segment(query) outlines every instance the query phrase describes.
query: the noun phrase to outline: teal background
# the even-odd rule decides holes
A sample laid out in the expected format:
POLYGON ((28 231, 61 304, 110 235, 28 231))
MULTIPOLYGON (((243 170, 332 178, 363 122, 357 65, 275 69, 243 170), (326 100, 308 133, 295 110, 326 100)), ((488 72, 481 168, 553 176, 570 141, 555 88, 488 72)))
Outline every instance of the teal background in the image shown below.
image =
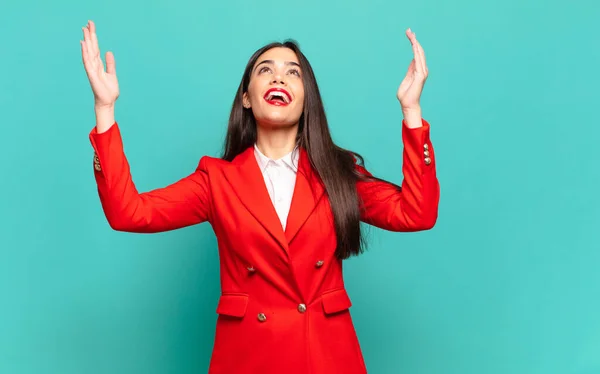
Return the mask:
POLYGON ((135 182, 141 191, 164 186, 192 172, 202 155, 219 155, 231 102, 246 62, 253 51, 269 41, 297 38, 316 71, 335 141, 364 155, 369 169, 378 176, 401 182, 401 113, 394 93, 413 55, 403 29, 412 27, 426 52, 430 74, 422 100, 424 117, 431 122, 442 194, 438 224, 429 232, 402 234, 369 229, 370 251, 346 263, 346 276, 356 327, 370 373, 468 374, 600 374, 600 173, 598 104, 600 80, 600 5, 594 1, 474 0, 279 2, 229 1, 7 1, 0 6, 0 113, 2 120, 0 175, 0 373, 129 373, 206 373, 211 351, 219 290, 216 242, 208 223, 163 234, 141 235, 112 232, 104 218, 95 187, 89 131, 94 127, 93 99, 80 58, 81 28, 89 18, 97 22, 101 51, 114 50, 121 89, 116 111, 135 182))

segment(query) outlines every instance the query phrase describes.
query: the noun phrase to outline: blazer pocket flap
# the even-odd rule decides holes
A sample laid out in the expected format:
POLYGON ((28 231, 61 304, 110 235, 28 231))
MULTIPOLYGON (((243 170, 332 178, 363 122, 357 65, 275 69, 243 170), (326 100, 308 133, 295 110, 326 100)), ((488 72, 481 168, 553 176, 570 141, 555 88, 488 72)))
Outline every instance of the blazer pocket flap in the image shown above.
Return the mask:
POLYGON ((325 314, 330 314, 339 312, 347 309, 351 307, 352 305, 351 301, 345 289, 336 289, 338 290, 328 291, 322 295, 322 303, 325 314))
POLYGON ((236 317, 243 317, 246 312, 249 296, 245 294, 224 294, 220 296, 220 297, 216 311, 218 314, 236 317))

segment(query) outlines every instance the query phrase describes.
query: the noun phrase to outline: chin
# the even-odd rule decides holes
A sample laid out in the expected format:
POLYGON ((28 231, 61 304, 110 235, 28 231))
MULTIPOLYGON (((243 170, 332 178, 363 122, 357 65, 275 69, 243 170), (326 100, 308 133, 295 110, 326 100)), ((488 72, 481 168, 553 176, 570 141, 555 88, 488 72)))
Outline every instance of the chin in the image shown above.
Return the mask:
POLYGON ((270 120, 266 120, 264 121, 260 121, 259 124, 266 127, 273 128, 287 128, 292 127, 298 123, 298 121, 284 121, 270 120))
POLYGON ((288 113, 283 113, 276 111, 277 112, 272 112, 262 116, 260 118, 256 118, 257 123, 271 127, 288 127, 296 125, 299 121, 299 118, 291 118, 288 113))

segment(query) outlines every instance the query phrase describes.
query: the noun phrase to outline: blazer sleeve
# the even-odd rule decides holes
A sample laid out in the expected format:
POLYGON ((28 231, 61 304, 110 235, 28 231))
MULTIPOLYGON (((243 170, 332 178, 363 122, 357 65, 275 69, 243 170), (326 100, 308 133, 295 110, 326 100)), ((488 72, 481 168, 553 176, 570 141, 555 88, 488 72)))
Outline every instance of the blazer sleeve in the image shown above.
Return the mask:
POLYGON ((195 171, 184 178, 168 186, 142 193, 138 192, 131 177, 129 165, 124 153, 123 144, 118 124, 115 122, 107 132, 98 133, 94 127, 90 133, 89 137, 94 150, 94 174, 99 196, 103 210, 110 226, 118 231, 145 233, 162 232, 184 227, 210 220, 210 210, 211 200, 205 156, 201 159, 195 171))
MULTIPOLYGON (((357 181, 357 189, 361 206, 361 221, 389 231, 417 231, 431 229, 437 222, 439 198, 439 184, 436 174, 436 163, 434 151, 430 136, 430 124, 422 118, 422 127, 412 129, 407 127, 405 121, 402 122, 402 137, 404 146, 402 171, 404 178, 401 187, 379 180, 357 181)), ((358 171, 367 176, 373 176, 364 167, 357 165, 358 171)))

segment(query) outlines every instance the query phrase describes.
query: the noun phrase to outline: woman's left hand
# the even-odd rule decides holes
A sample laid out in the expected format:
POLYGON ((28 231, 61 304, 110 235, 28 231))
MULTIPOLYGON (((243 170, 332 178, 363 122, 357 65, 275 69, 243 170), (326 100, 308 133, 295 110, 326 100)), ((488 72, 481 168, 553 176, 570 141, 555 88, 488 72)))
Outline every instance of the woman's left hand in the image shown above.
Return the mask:
POLYGON ((428 75, 428 70, 426 64, 424 52, 420 44, 417 40, 414 32, 409 29, 405 33, 411 43, 414 57, 410 64, 406 75, 399 87, 397 93, 397 97, 405 114, 413 112, 420 113, 420 97, 426 80, 428 75))

